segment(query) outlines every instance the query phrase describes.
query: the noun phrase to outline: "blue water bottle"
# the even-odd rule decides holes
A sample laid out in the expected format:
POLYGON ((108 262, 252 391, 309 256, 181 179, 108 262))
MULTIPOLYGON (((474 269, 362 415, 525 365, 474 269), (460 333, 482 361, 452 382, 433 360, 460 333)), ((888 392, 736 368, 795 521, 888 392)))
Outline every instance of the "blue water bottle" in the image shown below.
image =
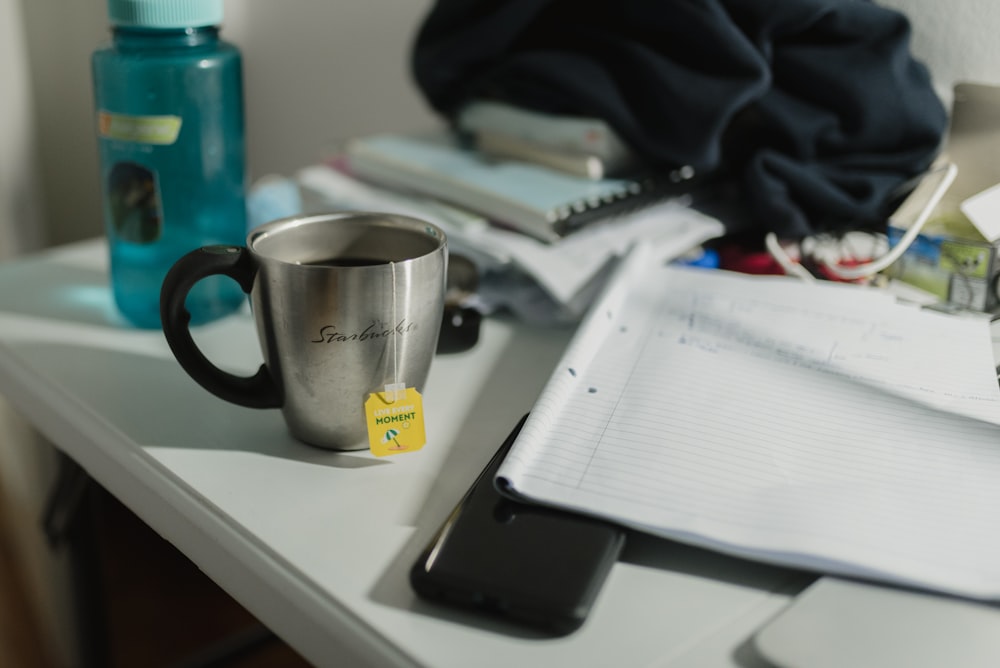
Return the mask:
MULTIPOLYGON (((108 0, 113 42, 93 54, 92 62, 106 234, 110 245, 111 279, 116 305, 129 321, 138 327, 159 328, 159 294, 164 275, 176 260, 191 249, 210 244, 244 244, 246 232, 246 179, 241 55, 237 49, 219 38, 223 0, 108 0)), ((193 323, 207 322, 236 310, 246 298, 237 284, 220 276, 199 282, 186 301, 193 323)))

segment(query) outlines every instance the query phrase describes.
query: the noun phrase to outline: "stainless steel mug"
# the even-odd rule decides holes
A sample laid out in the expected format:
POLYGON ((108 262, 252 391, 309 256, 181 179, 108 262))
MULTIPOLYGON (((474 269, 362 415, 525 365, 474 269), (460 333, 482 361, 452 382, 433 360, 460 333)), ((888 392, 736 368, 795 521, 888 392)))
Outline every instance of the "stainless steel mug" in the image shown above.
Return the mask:
POLYGON ((204 388, 225 400, 253 408, 280 408, 292 435, 308 444, 339 450, 363 449, 368 444, 364 402, 370 393, 384 391, 387 384, 399 382, 422 391, 434 354, 440 329, 446 284, 447 248, 445 233, 432 224, 399 215, 345 212, 292 217, 260 225, 247 236, 246 246, 211 246, 198 249, 179 259, 166 276, 161 293, 161 322, 168 344, 183 369, 204 388), (237 281, 248 295, 265 361, 254 377, 242 377, 220 370, 205 357, 193 340, 184 303, 186 295, 200 279, 216 274, 226 275, 237 281))

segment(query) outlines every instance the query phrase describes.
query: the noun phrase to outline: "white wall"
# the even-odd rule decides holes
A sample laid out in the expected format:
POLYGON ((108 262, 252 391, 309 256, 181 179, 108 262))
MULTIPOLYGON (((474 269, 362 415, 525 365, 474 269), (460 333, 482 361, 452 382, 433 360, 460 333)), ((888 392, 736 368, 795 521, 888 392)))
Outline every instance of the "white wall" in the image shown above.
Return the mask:
POLYGON ((409 72, 409 51, 416 27, 431 4, 430 0, 288 0, 247 4, 247 0, 228 0, 224 36, 242 47, 245 67, 249 165, 253 177, 273 172, 286 174, 327 157, 347 138, 372 132, 422 127, 435 121, 413 85, 409 72))
POLYGON ((5 93, 0 97, 0 117, 4 122, 0 124, 0 220, 23 220, 26 224, 17 226, 0 225, 0 258, 12 255, 24 248, 40 246, 42 239, 42 217, 39 183, 39 163, 33 140, 36 127, 34 120, 35 107, 33 103, 27 67, 27 42, 21 29, 22 17, 19 4, 0 0, 0 84, 5 93))
POLYGON ((1000 85, 1000 2, 994 0, 881 0, 878 4, 897 9, 908 15, 913 23, 913 53, 930 67, 937 88, 946 100, 950 100, 951 89, 955 82, 964 81, 1000 85))
POLYGON ((100 228, 96 154, 96 142, 93 135, 93 115, 90 111, 89 72, 86 54, 103 36, 105 20, 97 11, 100 0, 82 0, 75 2, 61 2, 57 0, 0 0, 9 3, 20 3, 23 14, 22 30, 26 40, 35 126, 34 141, 39 160, 42 192, 45 207, 47 240, 56 243, 95 235, 100 228))

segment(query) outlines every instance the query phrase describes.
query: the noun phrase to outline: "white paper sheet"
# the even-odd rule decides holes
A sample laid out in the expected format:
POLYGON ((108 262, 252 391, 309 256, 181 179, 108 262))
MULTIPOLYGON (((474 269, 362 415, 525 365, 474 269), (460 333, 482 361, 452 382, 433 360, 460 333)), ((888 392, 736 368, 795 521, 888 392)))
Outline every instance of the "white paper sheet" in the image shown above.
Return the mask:
POLYGON ((534 409, 498 475, 500 485, 516 495, 597 515, 657 534, 757 559, 832 572, 878 577, 974 597, 1000 598, 1000 403, 987 321, 959 318, 897 305, 883 293, 854 286, 800 283, 784 278, 748 276, 669 267, 641 252, 625 265, 589 314, 534 409))

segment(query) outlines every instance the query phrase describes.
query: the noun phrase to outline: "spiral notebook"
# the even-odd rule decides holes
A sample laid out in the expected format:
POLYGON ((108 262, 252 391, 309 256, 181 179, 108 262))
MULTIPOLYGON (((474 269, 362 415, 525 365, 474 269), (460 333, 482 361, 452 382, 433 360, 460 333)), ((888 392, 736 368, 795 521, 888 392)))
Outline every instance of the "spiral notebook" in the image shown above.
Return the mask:
POLYGON ((660 179, 591 179, 575 176, 534 164, 512 160, 494 159, 463 145, 456 136, 444 131, 419 135, 381 134, 358 138, 348 143, 345 151, 349 168, 358 177, 383 186, 434 197, 477 213, 546 242, 552 242, 589 223, 622 214, 678 194, 689 175, 682 171, 665 175, 660 179))

